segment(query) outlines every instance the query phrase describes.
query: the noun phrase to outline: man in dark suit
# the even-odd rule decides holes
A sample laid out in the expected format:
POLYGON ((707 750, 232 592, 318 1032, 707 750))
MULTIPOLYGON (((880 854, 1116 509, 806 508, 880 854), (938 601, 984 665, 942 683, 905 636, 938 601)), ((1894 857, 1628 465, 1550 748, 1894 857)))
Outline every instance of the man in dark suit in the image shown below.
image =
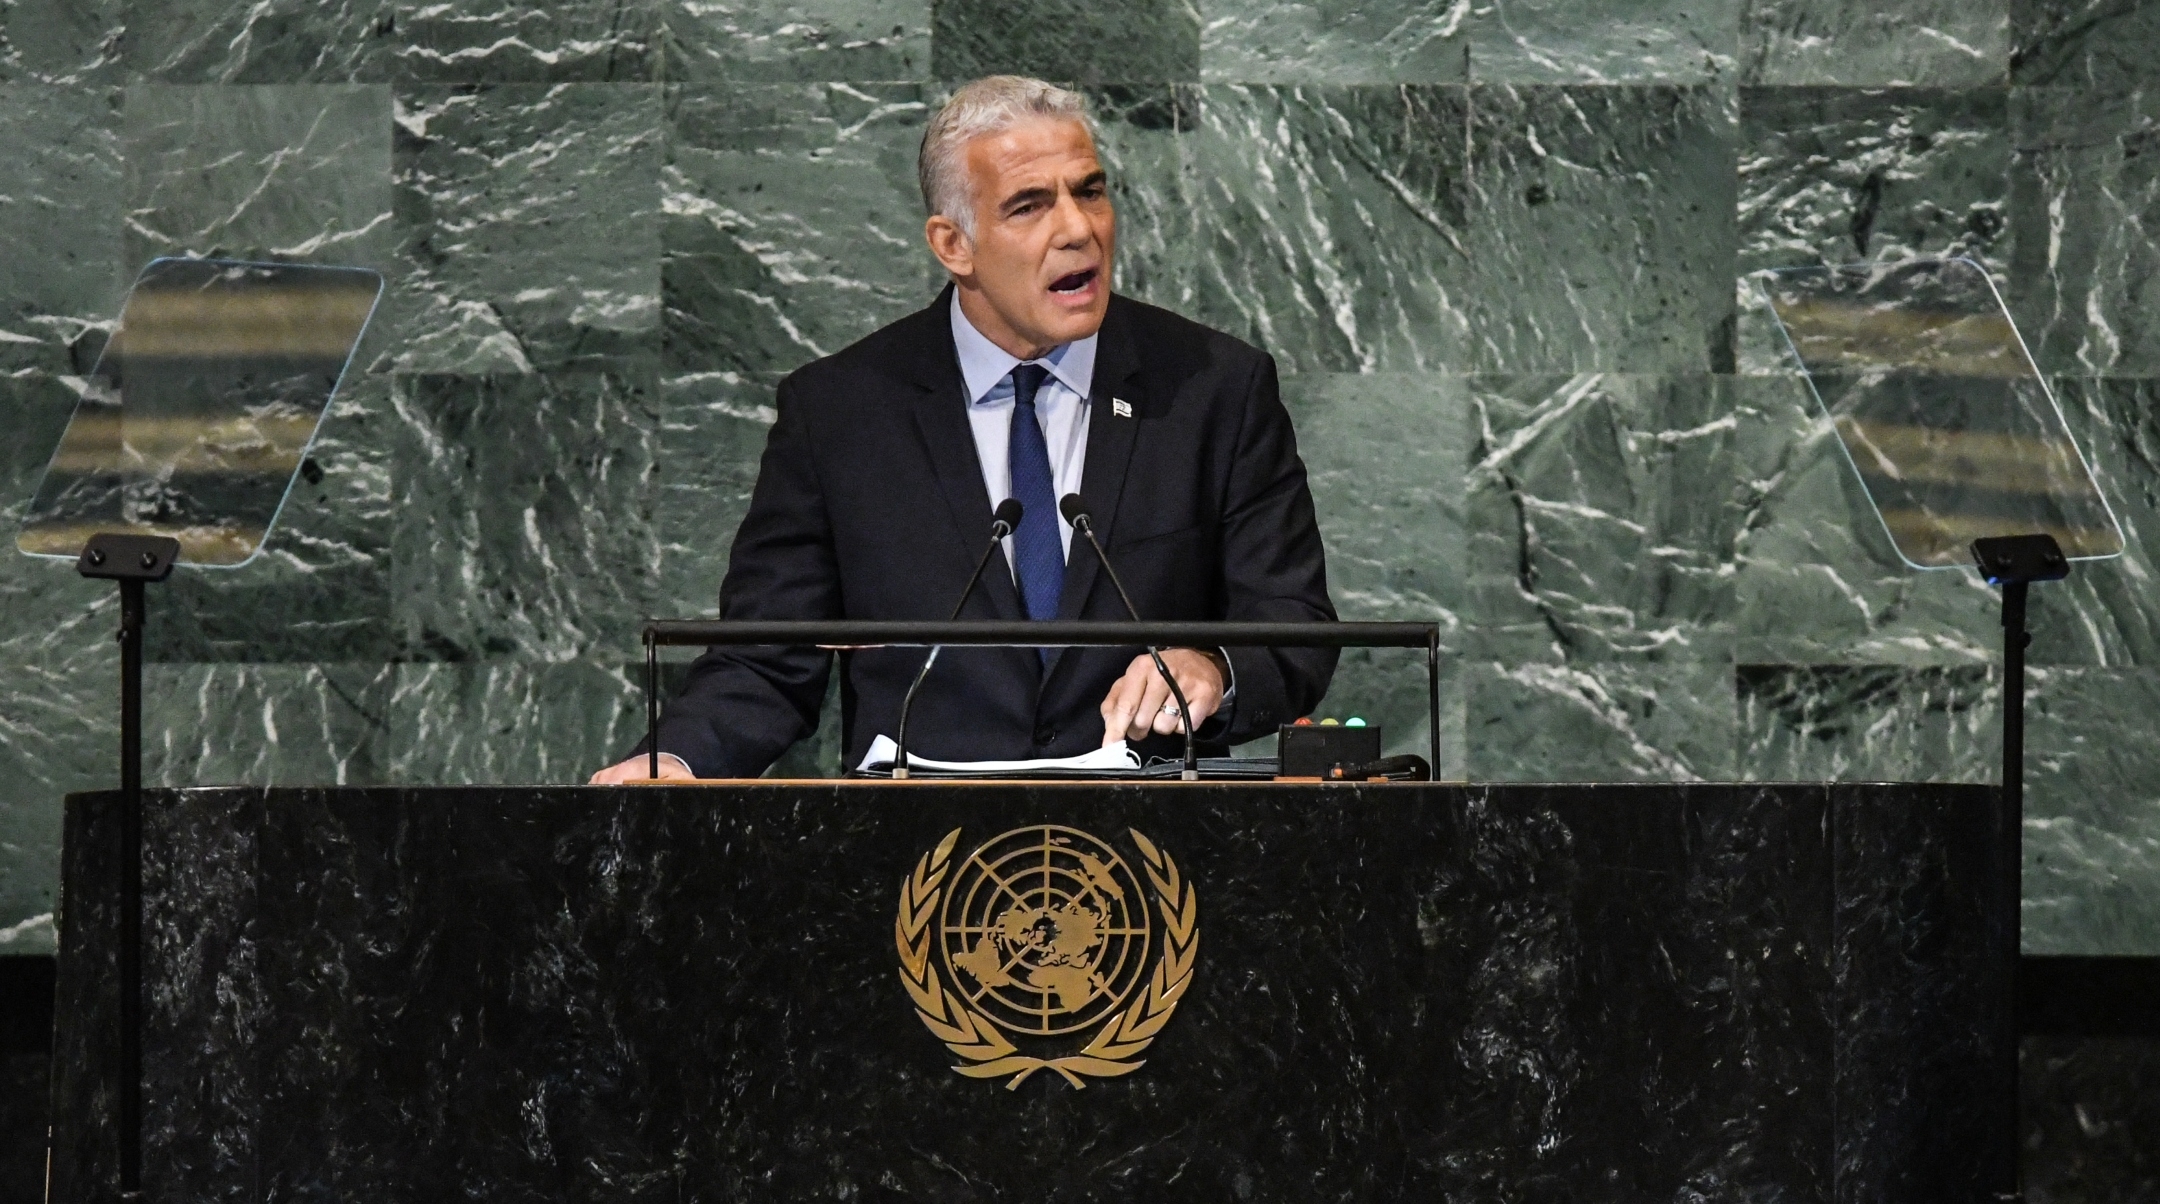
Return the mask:
MULTIPOLYGON (((1114 588, 1057 511, 1062 495, 1078 492, 1144 619, 1332 621, 1314 509, 1271 358, 1234 338, 1110 292, 1116 223, 1082 99, 1037 80, 994 76, 959 89, 926 130, 920 165, 929 243, 953 281, 930 307, 786 378, 749 510, 737 533, 719 602, 722 619, 946 619, 989 535, 995 503, 1017 497, 1025 511, 962 615, 974 619, 1127 618, 1114 588)), ((953 648, 942 654, 910 712, 910 753, 947 761, 1061 756, 1128 739, 1144 754, 1175 755, 1183 730, 1168 688, 1142 649, 953 648)), ((816 726, 832 660, 825 651, 714 648, 697 660, 658 728, 663 777, 754 777, 816 726)), ((1264 735, 1319 702, 1336 662, 1332 649, 1165 649, 1208 750, 1264 735)), ((891 734, 923 649, 876 649, 843 654, 842 696, 847 763, 859 763, 875 735, 891 734)), ((645 777, 647 758, 638 754, 593 776, 596 783, 645 777)))

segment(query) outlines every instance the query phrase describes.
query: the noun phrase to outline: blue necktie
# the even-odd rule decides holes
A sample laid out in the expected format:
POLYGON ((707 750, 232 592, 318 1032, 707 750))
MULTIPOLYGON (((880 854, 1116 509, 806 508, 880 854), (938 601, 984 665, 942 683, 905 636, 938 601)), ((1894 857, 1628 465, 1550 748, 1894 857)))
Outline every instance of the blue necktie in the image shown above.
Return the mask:
MULTIPOLYGON (((1055 491, 1048 449, 1034 403, 1039 389, 1049 376, 1048 369, 1036 364, 1021 364, 1014 369, 1015 405, 1009 430, 1008 459, 1013 496, 1023 504, 1023 516, 1013 536, 1016 576, 1026 613, 1031 620, 1053 619, 1058 611, 1065 567, 1055 491)), ((1041 649, 1045 664, 1054 650, 1041 649)))

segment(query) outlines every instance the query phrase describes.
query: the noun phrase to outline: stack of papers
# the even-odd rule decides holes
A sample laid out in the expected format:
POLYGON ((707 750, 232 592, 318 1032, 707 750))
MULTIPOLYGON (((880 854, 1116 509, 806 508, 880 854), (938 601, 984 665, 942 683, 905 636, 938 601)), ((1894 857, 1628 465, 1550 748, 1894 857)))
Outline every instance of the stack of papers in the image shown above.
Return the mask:
MULTIPOLYGON (((909 753, 909 771, 922 769, 962 773, 1022 772, 1051 770, 1136 771, 1142 767, 1140 759, 1123 740, 1073 757, 974 761, 942 761, 909 753)), ((889 736, 875 736, 857 772, 891 768, 898 754, 898 746, 889 736)))

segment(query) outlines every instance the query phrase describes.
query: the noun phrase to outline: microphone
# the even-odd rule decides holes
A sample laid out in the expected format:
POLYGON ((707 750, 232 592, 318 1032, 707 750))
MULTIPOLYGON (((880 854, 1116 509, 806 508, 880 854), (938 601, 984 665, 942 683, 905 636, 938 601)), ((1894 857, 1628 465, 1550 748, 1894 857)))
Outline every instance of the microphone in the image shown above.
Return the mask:
MULTIPOLYGON (((1022 503, 1014 498, 1007 498, 996 507, 991 528, 991 536, 953 610, 951 618, 956 621, 983 575, 992 552, 1016 529, 1024 511, 1022 503)), ((897 728, 895 761, 892 773, 893 780, 908 779, 907 726, 912 703, 943 647, 934 645, 904 697, 897 728)))
MULTIPOLYGON (((1060 512, 1076 531, 1084 535, 1110 578, 1130 618, 1136 623, 1142 620, 1092 528, 1092 518, 1078 492, 1064 495, 1059 504, 1060 512)), ((1184 731, 1184 756, 1180 779, 1186 781, 1198 781, 1194 728, 1188 703, 1176 680, 1167 668, 1155 646, 1149 645, 1146 650, 1177 704, 1184 731)))

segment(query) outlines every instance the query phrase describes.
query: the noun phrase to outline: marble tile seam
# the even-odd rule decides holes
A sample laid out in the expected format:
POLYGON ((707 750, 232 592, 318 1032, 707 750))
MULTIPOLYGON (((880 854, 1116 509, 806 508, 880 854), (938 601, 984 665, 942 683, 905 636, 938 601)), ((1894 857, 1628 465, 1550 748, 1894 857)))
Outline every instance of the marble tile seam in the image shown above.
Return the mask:
MULTIPOLYGON (((1648 91, 1700 91, 1747 96, 1911 98, 2022 95, 2050 98, 2097 97, 2131 100, 2147 90, 2138 84, 2078 85, 2009 83, 1939 84, 1750 83, 1727 79, 1656 78, 1591 80, 1474 79, 1417 81, 1371 79, 1290 81, 1262 79, 1052 81, 1090 94, 1203 93, 1210 90, 1327 92, 1429 90, 1481 92, 1577 91, 1582 93, 1648 91)), ((173 82, 146 75, 91 85, 0 78, 0 92, 99 95, 224 92, 239 95, 285 90, 292 93, 385 92, 398 96, 494 94, 520 96, 560 93, 698 95, 754 94, 841 88, 922 88, 938 98, 962 81, 852 75, 802 79, 676 79, 542 82, 511 80, 464 82, 432 80, 305 80, 249 83, 173 82)))
MULTIPOLYGON (((665 80, 712 71, 819 78, 853 67, 847 78, 866 78, 859 65, 881 59, 907 81, 936 73, 937 47, 955 33, 932 38, 928 13, 893 26, 836 33, 841 23, 830 18, 771 29, 714 28, 711 22, 683 19, 677 6, 656 6, 631 28, 600 32, 599 38, 548 46, 545 29, 500 37, 490 44, 443 24, 434 35, 467 44, 444 50, 414 39, 427 36, 391 29, 333 31, 314 51, 276 62, 257 50, 277 43, 253 37, 253 16, 237 28, 217 27, 188 46, 162 47, 148 74, 205 82, 284 82, 327 77, 481 83, 501 78, 665 80), (221 41, 238 57, 219 62, 210 47, 221 41), (783 35, 797 39, 793 47, 778 46, 783 35)), ((1760 78, 1777 72, 1775 54, 1755 44, 1754 28, 1738 16, 1691 25, 1683 13, 1672 23, 1621 22, 1541 46, 1540 30, 1512 31, 1494 6, 1472 11, 1465 0, 1452 0, 1421 30, 1406 24, 1379 37, 1343 36, 1324 28, 1307 31, 1328 49, 1285 64, 1281 53, 1226 49, 1245 11, 1235 6, 1197 16, 1199 57, 1186 71, 1206 79, 1211 59, 1245 62, 1264 72, 1360 74, 1387 78, 1453 72, 1535 80, 1554 78, 1614 81, 1663 76, 1760 78), (1426 50, 1436 42, 1460 44, 1459 55, 1444 45, 1437 58, 1426 50)), ((1994 55, 1941 30, 1916 27, 1904 32, 1958 49, 1975 64, 1954 73, 1960 79, 2001 77, 2028 46, 1994 55)), ((144 73, 141 48, 108 46, 90 67, 144 73)), ((107 40, 125 42, 131 32, 121 27, 107 40)), ((1826 51, 1835 51, 1837 39, 1818 39, 1826 51)), ((996 64, 970 62, 970 74, 996 64)))
MULTIPOLYGON (((908 53, 879 65, 890 74, 863 71, 881 49, 874 40, 769 57, 689 50, 664 22, 650 41, 623 44, 634 53, 628 73, 607 65, 556 69, 543 61, 558 54, 509 37, 485 49, 530 55, 538 70, 485 65, 486 56, 470 46, 448 54, 412 45, 381 50, 358 49, 361 59, 334 66, 340 47, 324 44, 312 60, 275 68, 253 63, 213 71, 178 61, 145 68, 135 54, 121 54, 87 64, 87 69, 21 76, 24 80, 80 86, 92 80, 149 81, 179 85, 224 86, 356 83, 365 84, 436 83, 467 85, 513 82, 665 83, 704 79, 731 73, 741 80, 940 82, 947 78, 930 71, 931 51, 920 52, 921 67, 907 63, 908 53), (460 70, 460 60, 477 66, 460 70)), ((1404 82, 1456 78, 1487 82, 1613 84, 1670 79, 1744 82, 1752 86, 1983 86, 1991 82, 2019 80, 2022 65, 2014 52, 1979 70, 1951 73, 1954 78, 1876 73, 1873 78, 1838 78, 1837 73, 1786 80, 1771 78, 1779 73, 1740 63, 1729 47, 1697 39, 1687 62, 1654 59, 1613 71, 1611 57, 1541 58, 1537 53, 1502 55, 1467 41, 1444 65, 1335 66, 1294 63, 1224 51, 1218 35, 1210 55, 1209 34, 1221 35, 1225 16, 1204 29, 1200 65, 1181 82, 1213 82, 1235 78, 1222 73, 1242 63, 1257 76, 1273 80, 1287 76, 1307 82, 1404 82), (1209 58, 1228 61, 1224 67, 1210 67, 1209 58)), ((1163 83, 1159 72, 1125 82, 1112 73, 1094 77, 1104 83, 1163 83)), ((1331 43, 1353 56, 1376 49, 1331 43)), ((125 41, 130 31, 120 26, 108 40, 125 41)), ((2048 79, 2024 86, 2075 86, 2048 79)))

